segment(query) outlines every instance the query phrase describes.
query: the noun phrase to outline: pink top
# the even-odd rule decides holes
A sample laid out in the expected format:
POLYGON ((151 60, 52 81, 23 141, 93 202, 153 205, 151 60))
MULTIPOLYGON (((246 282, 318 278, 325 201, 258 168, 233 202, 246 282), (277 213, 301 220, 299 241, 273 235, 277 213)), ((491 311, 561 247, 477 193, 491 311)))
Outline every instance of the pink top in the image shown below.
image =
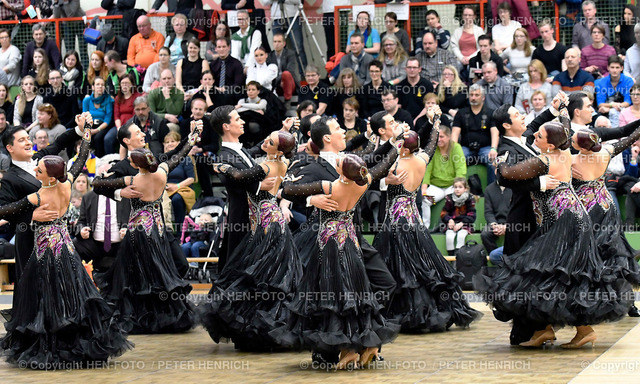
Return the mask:
POLYGON ((617 55, 614 47, 605 44, 602 48, 598 49, 594 48, 593 45, 589 45, 582 48, 581 53, 581 59, 580 68, 583 69, 589 66, 594 65, 598 67, 600 73, 604 78, 608 73, 607 65, 608 63, 608 57, 612 55, 617 55))
POLYGON ((619 126, 623 126, 638 120, 638 116, 637 118, 633 113, 632 114, 631 107, 629 107, 622 110, 619 116, 619 126))
POLYGON ((459 47, 461 52, 463 56, 468 57, 474 54, 477 50, 477 44, 474 33, 468 33, 463 31, 459 41, 459 47))

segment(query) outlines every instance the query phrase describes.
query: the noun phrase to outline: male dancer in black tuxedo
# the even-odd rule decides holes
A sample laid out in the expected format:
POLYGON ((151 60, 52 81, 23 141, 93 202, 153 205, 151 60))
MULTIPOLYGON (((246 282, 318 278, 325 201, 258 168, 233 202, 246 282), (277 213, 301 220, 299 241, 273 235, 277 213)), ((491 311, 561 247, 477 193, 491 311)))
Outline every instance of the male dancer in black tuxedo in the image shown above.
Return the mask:
MULTIPOLYGON (((298 173, 294 182, 304 184, 321 180, 336 181, 339 177, 336 168, 336 159, 339 153, 346 148, 344 131, 334 118, 323 117, 311 126, 311 138, 313 142, 321 151, 316 162, 311 162, 298 173)), ((360 230, 360 226, 356 225, 357 236, 361 246, 365 267, 372 289, 381 304, 387 307, 396 288, 396 283, 378 251, 367 242, 360 230)), ((338 207, 337 202, 330 199, 330 195, 316 195, 303 198, 285 195, 284 198, 295 203, 330 211, 334 210, 338 207)), ((401 128, 396 124, 392 116, 383 111, 375 114, 371 117, 372 127, 383 127, 394 132, 394 138, 399 135, 401 128)), ((390 140, 371 154, 362 157, 369 167, 380 161, 383 156, 396 149, 390 140)), ((314 352, 313 357, 314 361, 326 363, 338 363, 338 356, 314 352)), ((316 227, 316 223, 308 223, 316 227)))
MULTIPOLYGON (((257 194, 260 190, 270 190, 275 186, 276 177, 265 178, 262 182, 254 182, 238 181, 219 173, 220 180, 227 190, 228 209, 221 252, 218 265, 221 270, 243 238, 250 230, 249 213, 247 193, 257 194)), ((240 143, 239 138, 244 132, 244 122, 231 104, 216 108, 211 115, 211 125, 213 129, 222 139, 218 160, 221 163, 228 164, 239 169, 248 169, 256 165, 252 158, 261 151, 259 145, 247 150, 240 143)))
MULTIPOLYGON (((118 131, 118 140, 120 144, 128 150, 128 153, 136 149, 145 147, 145 134, 136 124, 124 124, 118 131)), ((116 190, 105 188, 93 188, 96 194, 103 195, 117 201, 123 201, 125 207, 127 207, 127 216, 129 215, 130 207, 129 201, 122 199, 138 198, 142 197, 142 193, 136 190, 134 185, 130 185, 125 188, 116 190)), ((179 240, 174 235, 172 231, 168 230, 167 235, 171 248, 173 261, 179 274, 183 276, 187 273, 189 266, 180 246, 179 240)), ((105 179, 118 178, 126 176, 134 176, 138 173, 137 169, 133 168, 128 157, 111 166, 105 179)), ((158 156, 158 164, 167 161, 172 156, 180 151, 188 139, 186 136, 177 147, 171 151, 158 156)))
MULTIPOLYGON (((27 132, 21 127, 14 127, 3 133, 3 144, 12 159, 9 169, 4 175, 0 184, 0 205, 15 202, 40 189, 42 185, 35 177, 35 169, 38 160, 47 155, 56 155, 61 151, 74 143, 81 138, 85 119, 92 121, 89 113, 81 115, 83 120, 76 119, 76 123, 81 121, 82 127, 69 130, 60 135, 54 143, 35 153, 32 149, 32 143, 27 132)), ((57 216, 56 211, 47 210, 47 203, 32 211, 28 211, 20 213, 8 219, 11 229, 16 235, 16 250, 17 254, 16 263, 16 286, 25 265, 32 252, 34 235, 30 226, 31 220, 42 221, 54 220, 57 216)))

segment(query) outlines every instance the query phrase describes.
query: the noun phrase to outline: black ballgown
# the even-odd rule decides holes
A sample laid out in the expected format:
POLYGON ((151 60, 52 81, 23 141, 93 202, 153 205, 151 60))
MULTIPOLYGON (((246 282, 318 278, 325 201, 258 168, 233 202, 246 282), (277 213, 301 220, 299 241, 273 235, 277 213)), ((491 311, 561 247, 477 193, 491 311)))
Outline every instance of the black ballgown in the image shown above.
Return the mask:
MULTIPOLYGON (((197 307, 202 323, 217 344, 223 338, 230 338, 238 349, 257 351, 268 350, 279 346, 269 335, 270 331, 285 324, 289 313, 284 303, 291 295, 302 279, 302 268, 292 236, 275 196, 268 191, 261 191, 257 194, 248 194, 251 230, 243 239, 211 288, 207 302, 197 307)), ((235 179, 263 179, 267 175, 259 164, 250 169, 241 171, 234 168, 228 168, 223 171, 235 179)))

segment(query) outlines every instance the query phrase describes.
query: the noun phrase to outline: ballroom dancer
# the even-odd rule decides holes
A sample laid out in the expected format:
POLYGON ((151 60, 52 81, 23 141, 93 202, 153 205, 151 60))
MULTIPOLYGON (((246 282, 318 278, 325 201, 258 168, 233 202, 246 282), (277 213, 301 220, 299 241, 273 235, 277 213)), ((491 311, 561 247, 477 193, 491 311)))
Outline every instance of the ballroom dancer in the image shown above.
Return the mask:
POLYGON ((579 154, 573 156, 573 176, 572 183, 576 193, 594 223, 594 233, 600 256, 608 268, 621 268, 623 276, 628 282, 637 287, 640 283, 640 267, 634 257, 636 252, 630 245, 625 237, 619 212, 605 184, 604 175, 611 159, 621 153, 635 143, 640 137, 640 128, 638 128, 631 135, 611 144, 601 144, 597 134, 590 131, 577 131, 572 138, 572 144, 575 149, 580 150, 579 154))
POLYGON ((140 172, 136 175, 115 179, 95 178, 93 184, 97 187, 117 189, 132 185, 143 196, 130 199, 131 207, 128 228, 115 261, 100 283, 102 296, 114 305, 125 329, 131 333, 162 333, 187 331, 195 325, 195 314, 193 306, 186 298, 191 289, 190 285, 182 280, 172 259, 170 246, 161 206, 161 200, 166 184, 167 176, 189 152, 196 143, 203 125, 193 120, 187 144, 167 161, 158 165, 157 161, 150 150, 142 148, 134 150, 130 155, 132 166, 140 172))
POLYGON ((459 326, 466 327, 473 321, 482 317, 481 313, 471 308, 463 297, 459 283, 464 277, 455 271, 439 252, 422 220, 415 200, 430 158, 434 154, 439 133, 439 108, 427 110, 427 116, 433 123, 429 142, 424 153, 417 152, 421 147, 418 133, 411 131, 404 135, 404 144, 400 151, 400 155, 393 169, 395 173, 407 172, 407 178, 403 183, 388 186, 387 194, 386 215, 381 231, 376 235, 373 246, 379 251, 397 284, 397 290, 386 317, 400 324, 403 331, 444 331, 454 323, 459 326))
POLYGON ((99 293, 86 271, 69 235, 65 215, 69 205, 73 182, 81 172, 90 151, 91 127, 91 115, 84 114, 76 117, 77 124, 84 127, 83 140, 77 160, 67 174, 65 161, 59 156, 50 155, 42 157, 35 170, 36 179, 41 183, 41 188, 16 202, 0 207, 0 217, 7 219, 45 204, 58 215, 55 219, 43 222, 34 220, 35 245, 17 283, 11 320, 5 326, 8 333, 0 341, 0 345, 8 361, 22 368, 51 370, 89 367, 91 362, 106 362, 108 358, 118 356, 134 346, 126 340, 126 334, 113 317, 113 311, 99 293))
POLYGON ((563 344, 564 348, 581 348, 585 343, 595 343, 596 335, 590 325, 617 320, 626 314, 631 304, 631 286, 619 273, 604 264, 598 253, 590 219, 571 185, 570 131, 568 125, 552 122, 543 125, 535 134, 535 144, 541 150, 541 155, 510 166, 505 163, 499 165, 498 172, 501 177, 512 180, 526 180, 547 174, 553 175, 560 183, 556 189, 532 192, 534 208, 538 229, 517 253, 503 256, 503 263, 492 277, 476 275, 474 281, 476 287, 493 307, 497 318, 501 316, 522 318, 530 324, 538 324, 530 341, 519 344, 526 347, 537 347, 554 340, 555 336, 552 326, 572 325, 577 327, 577 334, 569 343, 563 344))
MULTIPOLYGON (((319 228, 317 241, 301 283, 288 306, 291 314, 287 324, 269 333, 285 347, 304 348, 330 354, 340 351, 340 359, 336 368, 346 368, 350 365, 363 365, 368 363, 376 356, 381 345, 390 342, 397 336, 400 326, 387 321, 381 313, 382 307, 376 299, 368 278, 362 258, 362 252, 353 221, 354 212, 360 200, 373 181, 387 175, 398 154, 394 149, 369 172, 364 161, 355 155, 350 155, 337 159, 336 171, 342 176, 333 182, 325 180, 305 184, 289 183, 284 188, 287 195, 309 196, 323 194, 336 203, 335 209, 319 209, 319 228)), ((401 141, 394 141, 394 145, 402 145, 401 141)), ((345 135, 339 128, 336 134, 345 135)), ((338 123, 334 120, 329 120, 329 124, 338 123)))
POLYGON ((223 173, 237 182, 259 181, 267 177, 276 177, 276 182, 272 190, 246 194, 250 203, 249 210, 251 230, 242 240, 225 266, 218 279, 214 281, 206 303, 198 307, 198 311, 203 324, 215 342, 219 343, 221 338, 230 338, 238 349, 258 351, 271 349, 278 346, 267 333, 276 327, 284 325, 287 319, 288 313, 283 300, 292 293, 300 282, 302 275, 302 267, 291 234, 278 204, 276 195, 289 164, 287 159, 293 156, 296 143, 293 135, 287 132, 279 131, 271 133, 263 143, 262 148, 267 154, 267 160, 249 169, 239 170, 227 164, 214 164, 214 170, 218 173, 223 173))

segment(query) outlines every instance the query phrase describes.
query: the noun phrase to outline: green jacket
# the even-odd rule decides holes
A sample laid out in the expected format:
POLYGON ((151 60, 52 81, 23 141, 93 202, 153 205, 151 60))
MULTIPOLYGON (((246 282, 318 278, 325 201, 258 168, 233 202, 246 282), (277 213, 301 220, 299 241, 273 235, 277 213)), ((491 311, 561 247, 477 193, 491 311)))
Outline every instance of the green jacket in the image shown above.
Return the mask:
POLYGON ((450 141, 450 154, 449 159, 445 160, 442 155, 438 146, 432 159, 431 159, 427 167, 423 181, 424 184, 430 184, 442 188, 446 188, 453 185, 453 180, 457 177, 466 177, 467 172, 466 161, 461 145, 450 141))
POLYGON ((165 99, 161 89, 161 86, 151 91, 148 95, 149 106, 152 111, 164 119, 166 113, 178 116, 182 113, 184 101, 184 94, 174 86, 171 90, 169 99, 165 99))

